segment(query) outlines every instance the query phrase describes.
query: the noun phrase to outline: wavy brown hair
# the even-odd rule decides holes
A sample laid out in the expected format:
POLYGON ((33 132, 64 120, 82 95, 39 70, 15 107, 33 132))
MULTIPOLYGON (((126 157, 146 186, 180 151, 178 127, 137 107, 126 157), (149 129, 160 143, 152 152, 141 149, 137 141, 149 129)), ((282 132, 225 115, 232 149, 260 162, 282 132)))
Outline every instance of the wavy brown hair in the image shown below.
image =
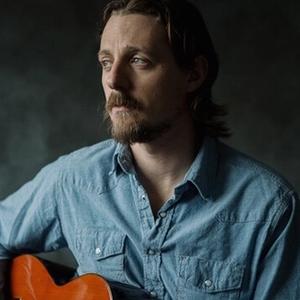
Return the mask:
POLYGON ((197 57, 201 56, 205 57, 208 63, 208 71, 206 79, 199 89, 190 95, 190 105, 192 113, 197 129, 207 135, 217 137, 226 137, 230 136, 230 132, 224 121, 220 118, 227 115, 225 106, 214 103, 212 99, 212 87, 217 77, 219 68, 219 61, 211 38, 203 18, 199 10, 191 3, 185 0, 112 0, 106 6, 104 10, 102 22, 101 33, 112 14, 138 14, 149 15, 157 17, 165 27, 167 32, 170 45, 176 61, 179 67, 185 70, 191 69, 197 57))

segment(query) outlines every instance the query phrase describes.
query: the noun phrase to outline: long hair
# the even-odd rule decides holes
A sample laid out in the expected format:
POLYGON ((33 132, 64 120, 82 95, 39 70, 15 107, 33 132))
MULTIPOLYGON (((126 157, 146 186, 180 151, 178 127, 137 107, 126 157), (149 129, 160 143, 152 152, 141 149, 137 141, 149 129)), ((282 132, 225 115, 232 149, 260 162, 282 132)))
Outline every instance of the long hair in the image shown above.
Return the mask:
POLYGON ((199 10, 191 3, 184 0, 112 0, 105 7, 102 20, 101 35, 105 26, 112 14, 120 14, 125 15, 134 13, 154 16, 158 18, 166 28, 170 45, 176 62, 181 69, 188 70, 192 67, 197 57, 201 56, 205 57, 208 63, 208 71, 206 79, 200 87, 189 98, 193 118, 197 129, 207 135, 217 137, 226 137, 230 136, 230 132, 224 121, 219 118, 226 116, 227 112, 224 106, 214 103, 212 99, 212 87, 217 77, 219 68, 219 61, 211 38, 203 18, 199 10))

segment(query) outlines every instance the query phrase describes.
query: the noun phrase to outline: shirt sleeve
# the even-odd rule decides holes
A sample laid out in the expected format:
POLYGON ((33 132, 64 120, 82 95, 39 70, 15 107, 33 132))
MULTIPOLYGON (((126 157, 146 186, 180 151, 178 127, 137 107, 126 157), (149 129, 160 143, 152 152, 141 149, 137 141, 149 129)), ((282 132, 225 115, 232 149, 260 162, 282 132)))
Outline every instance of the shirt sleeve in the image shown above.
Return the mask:
POLYGON ((300 300, 300 218, 299 201, 298 196, 294 193, 288 193, 285 198, 279 210, 277 210, 270 228, 270 233, 261 257, 256 287, 253 300, 282 300, 284 299, 295 300, 300 300))
POLYGON ((56 201, 59 196, 57 186, 59 179, 59 170, 53 164, 48 166, 41 170, 35 178, 26 184, 13 194, 4 200, 0 202, 0 259, 6 259, 21 253, 32 253, 52 251, 66 246, 66 242, 63 236, 57 211, 56 201))

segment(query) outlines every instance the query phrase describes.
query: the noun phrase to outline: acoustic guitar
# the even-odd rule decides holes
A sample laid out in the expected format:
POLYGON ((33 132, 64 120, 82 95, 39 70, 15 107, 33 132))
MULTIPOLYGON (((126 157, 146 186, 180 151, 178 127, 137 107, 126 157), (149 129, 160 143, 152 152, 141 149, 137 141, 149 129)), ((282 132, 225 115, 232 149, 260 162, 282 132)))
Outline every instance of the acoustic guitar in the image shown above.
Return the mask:
POLYGON ((70 281, 64 284, 57 284, 49 273, 47 269, 40 259, 30 255, 22 255, 15 258, 12 262, 10 277, 10 299, 17 300, 130 300, 139 299, 143 300, 148 299, 153 299, 150 294, 143 290, 129 285, 115 282, 111 282, 96 274, 86 274, 70 280, 70 281))

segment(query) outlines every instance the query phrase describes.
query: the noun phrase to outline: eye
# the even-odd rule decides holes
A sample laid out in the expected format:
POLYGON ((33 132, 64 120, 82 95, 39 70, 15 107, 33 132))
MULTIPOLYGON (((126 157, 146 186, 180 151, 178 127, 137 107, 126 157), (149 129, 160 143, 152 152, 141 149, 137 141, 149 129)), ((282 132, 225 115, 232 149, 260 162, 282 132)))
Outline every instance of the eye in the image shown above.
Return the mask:
POLYGON ((135 56, 131 59, 131 63, 136 64, 134 65, 147 66, 149 63, 150 62, 146 59, 136 56, 135 56))
POLYGON ((100 64, 104 70, 110 70, 112 65, 112 63, 110 59, 100 59, 100 64))

